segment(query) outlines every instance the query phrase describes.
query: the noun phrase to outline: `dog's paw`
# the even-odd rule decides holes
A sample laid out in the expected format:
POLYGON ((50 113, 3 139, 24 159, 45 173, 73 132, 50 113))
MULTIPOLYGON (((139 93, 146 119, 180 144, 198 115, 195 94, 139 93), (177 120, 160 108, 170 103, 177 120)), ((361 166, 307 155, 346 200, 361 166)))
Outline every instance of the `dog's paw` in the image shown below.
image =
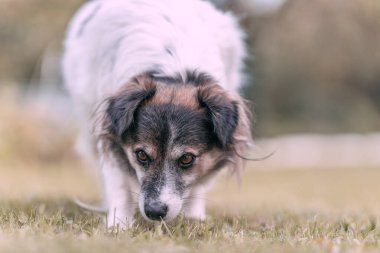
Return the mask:
POLYGON ((203 214, 200 214, 196 215, 185 215, 185 217, 189 219, 203 221, 207 219, 207 215, 203 214))
POLYGON ((188 211, 184 213, 184 215, 187 219, 198 220, 202 221, 206 220, 207 216, 205 210, 200 208, 198 209, 186 210, 188 211))

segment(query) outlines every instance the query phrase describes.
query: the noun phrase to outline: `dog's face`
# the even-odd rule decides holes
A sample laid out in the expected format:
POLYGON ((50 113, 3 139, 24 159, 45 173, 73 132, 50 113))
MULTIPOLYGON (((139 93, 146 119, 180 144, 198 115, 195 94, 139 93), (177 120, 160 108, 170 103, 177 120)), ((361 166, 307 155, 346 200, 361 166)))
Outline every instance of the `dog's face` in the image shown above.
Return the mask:
POLYGON ((208 178, 229 162, 234 144, 234 134, 239 123, 239 110, 237 102, 230 99, 224 91, 210 79, 201 78, 196 82, 181 84, 164 82, 160 79, 156 80, 147 74, 138 77, 121 92, 110 99, 107 114, 109 122, 107 129, 120 143, 130 166, 135 172, 140 185, 139 206, 141 214, 149 220, 169 220, 174 218, 180 213, 186 200, 190 195, 194 187, 206 182, 208 178))

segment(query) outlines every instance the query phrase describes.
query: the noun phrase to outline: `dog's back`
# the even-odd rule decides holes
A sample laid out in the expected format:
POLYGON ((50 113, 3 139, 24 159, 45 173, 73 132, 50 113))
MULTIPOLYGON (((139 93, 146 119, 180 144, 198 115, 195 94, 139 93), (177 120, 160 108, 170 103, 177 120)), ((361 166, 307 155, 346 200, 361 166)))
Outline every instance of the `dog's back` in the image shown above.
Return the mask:
POLYGON ((67 86, 72 95, 82 104, 91 108, 106 96, 116 91, 134 76, 147 71, 155 71, 166 75, 183 74, 190 69, 212 74, 222 87, 228 90, 235 90, 240 86, 242 59, 244 55, 244 47, 242 43, 242 34, 233 16, 219 12, 210 3, 197 0, 162 0, 158 1, 144 0, 99 0, 89 2, 83 6, 74 19, 70 27, 65 46, 64 73, 67 86))

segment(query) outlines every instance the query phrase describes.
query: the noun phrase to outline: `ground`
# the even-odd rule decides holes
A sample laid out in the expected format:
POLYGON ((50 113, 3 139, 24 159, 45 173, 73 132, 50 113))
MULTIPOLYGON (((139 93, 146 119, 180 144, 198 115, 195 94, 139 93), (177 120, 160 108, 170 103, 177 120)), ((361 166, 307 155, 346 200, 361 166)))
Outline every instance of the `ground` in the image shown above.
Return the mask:
POLYGON ((204 222, 193 222, 181 218, 173 223, 160 223, 152 225, 139 220, 133 229, 126 232, 106 230, 103 221, 103 215, 89 213, 72 204, 71 197, 75 192, 72 186, 76 187, 77 195, 90 196, 86 187, 91 187, 90 179, 72 169, 72 184, 59 173, 46 176, 34 172, 33 179, 38 180, 28 186, 17 187, 17 182, 1 182, 1 186, 8 185, 9 189, 1 192, 3 200, 0 209, 0 252, 156 252, 335 252, 379 252, 380 230, 378 226, 380 205, 376 198, 379 187, 375 180, 380 177, 380 171, 375 169, 323 170, 312 170, 274 171, 256 170, 254 164, 247 168, 241 187, 233 178, 222 177, 216 187, 208 197, 209 208, 209 218, 204 222), (57 177, 69 184, 60 188, 61 193, 56 192, 43 195, 44 187, 48 190, 58 183, 57 177), (7 190, 13 197, 7 198, 7 190))
POLYGON ((88 252, 168 252, 256 252, 265 253, 310 252, 314 253, 329 252, 333 253, 344 252, 380 252, 380 230, 378 226, 380 219, 379 183, 380 173, 379 168, 293 168, 286 169, 266 168, 259 162, 249 163, 242 175, 242 183, 227 174, 222 176, 207 197, 208 209, 208 219, 203 222, 189 221, 181 218, 171 223, 148 224, 139 219, 133 229, 123 232, 116 229, 107 231, 103 222, 104 215, 91 213, 80 209, 71 201, 76 197, 89 201, 97 200, 99 193, 98 183, 91 170, 84 170, 87 166, 82 163, 72 150, 73 136, 76 130, 70 123, 55 122, 53 117, 38 106, 28 106, 17 104, 6 105, 4 100, 0 100, 0 118, 5 119, 0 121, 0 252, 20 253, 25 252, 63 252, 67 253, 88 252))

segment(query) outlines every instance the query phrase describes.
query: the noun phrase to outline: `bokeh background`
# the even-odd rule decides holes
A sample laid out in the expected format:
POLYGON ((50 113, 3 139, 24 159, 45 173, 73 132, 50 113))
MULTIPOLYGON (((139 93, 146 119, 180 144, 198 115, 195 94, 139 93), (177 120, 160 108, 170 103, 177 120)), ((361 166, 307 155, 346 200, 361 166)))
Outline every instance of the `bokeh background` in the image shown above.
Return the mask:
MULTIPOLYGON (((257 137, 265 137, 291 133, 308 132, 327 133, 350 132, 368 133, 378 130, 380 126, 380 2, 376 0, 315 0, 311 1, 293 0, 284 1, 246 0, 229 1, 225 0, 214 0, 221 8, 234 11, 239 17, 248 36, 247 42, 250 55, 246 71, 249 78, 243 94, 253 102, 257 118, 255 132, 257 137)), ((55 1, 49 0, 0 0, 0 77, 1 87, 18 89, 24 92, 54 90, 63 90, 60 73, 60 57, 62 53, 62 42, 67 24, 73 13, 84 1, 78 0, 55 1)))
POLYGON ((149 230, 138 224, 132 232, 122 235, 107 233, 102 221, 104 215, 83 211, 72 202, 76 197, 87 203, 101 202, 101 191, 96 169, 82 161, 74 149, 78 123, 69 97, 64 87, 60 70, 65 30, 71 17, 84 0, 0 0, 0 252, 120 252, 128 249, 132 252, 156 252, 158 248, 166 252, 332 252, 379 252, 380 240, 380 36, 380 0, 211 0, 221 9, 234 12, 238 16, 247 36, 247 82, 241 94, 248 99, 255 116, 253 131, 256 145, 247 156, 255 159, 274 153, 270 158, 260 162, 249 162, 241 177, 241 185, 228 174, 220 179, 206 199, 209 218, 194 231, 186 222, 173 227, 149 230))
MULTIPOLYGON (((250 102, 255 115, 254 134, 257 145, 251 156, 256 158, 275 151, 272 157, 263 162, 250 164, 248 168, 269 169, 342 168, 348 168, 356 170, 350 177, 349 181, 369 168, 380 168, 380 116, 380 0, 214 0, 218 7, 233 12, 238 16, 247 35, 247 46, 249 54, 246 67, 247 81, 242 93, 250 102)), ((86 167, 76 155, 73 149, 77 127, 74 113, 60 74, 60 64, 63 51, 62 44, 69 20, 76 10, 84 1, 80 0, 55 1, 51 0, 0 0, 0 197, 5 199, 23 197, 68 195, 76 193, 77 188, 87 193, 92 184, 83 179, 90 176, 78 168, 86 167)), ((358 189, 368 182, 363 178, 358 189)), ((317 196, 318 192, 312 192, 312 196, 317 196)), ((302 181, 294 178, 293 182, 302 181)), ((317 180, 324 181, 323 176, 317 180)))

